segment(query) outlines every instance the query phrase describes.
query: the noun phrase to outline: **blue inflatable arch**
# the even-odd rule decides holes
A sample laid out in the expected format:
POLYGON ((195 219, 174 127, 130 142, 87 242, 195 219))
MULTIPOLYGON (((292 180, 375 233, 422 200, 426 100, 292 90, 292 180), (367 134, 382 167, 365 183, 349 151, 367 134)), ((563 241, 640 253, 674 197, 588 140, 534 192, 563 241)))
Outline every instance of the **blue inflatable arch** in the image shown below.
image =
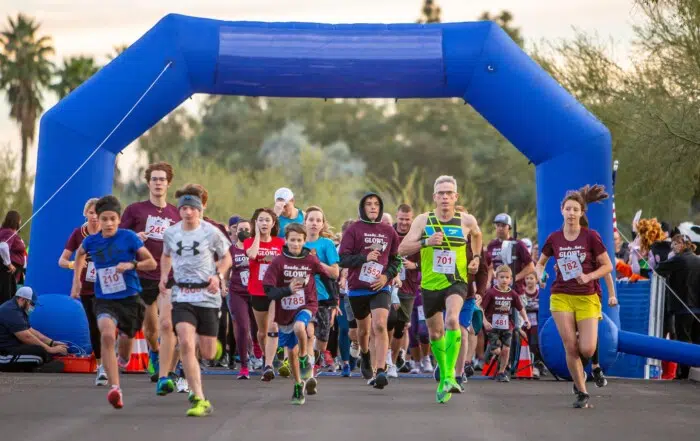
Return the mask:
MULTIPOLYGON (((333 98, 461 98, 471 105, 536 166, 538 241, 542 244, 549 233, 561 226, 560 202, 567 190, 598 182, 610 190, 612 182, 611 136, 604 126, 532 60, 510 38, 499 26, 491 22, 435 24, 349 25, 298 23, 229 22, 169 14, 123 53, 44 115, 41 122, 34 206, 39 208, 116 126, 168 63, 164 74, 127 119, 79 173, 33 221, 27 282, 39 293, 69 293, 71 273, 59 268, 56 262, 72 229, 83 223, 82 210, 86 199, 111 193, 115 155, 194 93, 258 96, 333 98)), ((590 207, 589 221, 601 234, 609 250, 613 250, 611 202, 590 207)), ((542 325, 549 316, 549 294, 543 293, 539 320, 542 325)), ((616 326, 619 322, 617 312, 604 310, 616 326)), ((616 355, 616 346, 608 352, 616 355)))

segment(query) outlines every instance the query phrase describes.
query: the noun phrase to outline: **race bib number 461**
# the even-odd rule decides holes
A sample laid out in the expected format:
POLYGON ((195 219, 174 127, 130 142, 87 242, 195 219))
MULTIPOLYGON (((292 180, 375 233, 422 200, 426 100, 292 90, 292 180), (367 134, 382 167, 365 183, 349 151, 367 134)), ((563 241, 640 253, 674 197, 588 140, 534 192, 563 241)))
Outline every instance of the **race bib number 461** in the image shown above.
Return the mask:
POLYGON ((583 274, 583 270, 580 262, 577 255, 573 254, 575 255, 570 255, 557 259, 557 264, 563 280, 566 281, 573 279, 583 274))
POLYGON ((116 271, 116 266, 113 267, 98 269, 98 274, 100 286, 103 294, 107 295, 121 292, 126 290, 126 286, 123 274, 116 271))

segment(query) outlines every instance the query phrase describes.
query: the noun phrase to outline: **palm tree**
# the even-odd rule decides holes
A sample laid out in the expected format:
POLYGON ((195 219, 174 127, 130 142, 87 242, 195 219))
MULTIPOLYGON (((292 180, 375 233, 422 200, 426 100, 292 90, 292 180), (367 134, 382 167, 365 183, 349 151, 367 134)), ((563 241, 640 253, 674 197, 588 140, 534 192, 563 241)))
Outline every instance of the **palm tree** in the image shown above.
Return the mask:
POLYGON ((59 99, 62 99, 88 79, 98 71, 99 67, 96 63, 94 58, 89 56, 75 56, 63 59, 63 65, 56 70, 55 74, 58 78, 58 82, 51 85, 51 89, 57 94, 59 99))
POLYGON ((113 60, 126 50, 128 49, 129 45, 125 44, 118 44, 120 45, 113 46, 113 52, 106 55, 108 60, 113 60))
POLYGON ((26 166, 29 146, 34 140, 36 132, 36 121, 43 110, 42 103, 42 90, 50 85, 53 69, 53 65, 48 57, 54 54, 51 37, 38 35, 40 24, 33 19, 20 13, 15 20, 8 16, 8 26, 0 32, 0 90, 4 90, 10 107, 10 117, 16 121, 20 127, 22 147, 20 177, 20 186, 24 186, 26 182, 26 166))

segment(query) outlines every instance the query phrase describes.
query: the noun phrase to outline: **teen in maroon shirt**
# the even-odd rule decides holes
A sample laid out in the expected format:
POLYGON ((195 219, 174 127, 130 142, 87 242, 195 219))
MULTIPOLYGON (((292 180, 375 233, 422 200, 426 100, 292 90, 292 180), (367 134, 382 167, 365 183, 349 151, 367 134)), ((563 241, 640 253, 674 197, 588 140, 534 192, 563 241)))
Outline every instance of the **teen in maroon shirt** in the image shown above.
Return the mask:
POLYGON ((309 395, 315 395, 317 380, 312 376, 313 370, 308 355, 308 338, 307 327, 318 308, 318 302, 314 275, 319 274, 330 277, 329 273, 324 269, 318 258, 310 253, 310 249, 303 246, 306 241, 306 229, 302 224, 292 223, 287 226, 285 232, 286 242, 283 253, 272 261, 264 276, 263 285, 267 297, 275 301, 275 320, 279 328, 279 345, 288 349, 290 365, 295 381, 292 403, 303 404, 305 400, 304 392, 309 395))
POLYGON ((551 289, 550 308, 565 348, 567 365, 574 381, 577 398, 574 404, 575 409, 588 407, 589 396, 586 389, 584 367, 596 349, 598 338, 598 322, 602 317, 601 306, 596 290, 596 281, 612 271, 613 267, 605 247, 598 233, 581 225, 587 225, 585 214, 588 204, 604 200, 608 197, 602 185, 584 186, 578 191, 569 191, 561 205, 561 212, 564 219, 563 228, 550 234, 542 248, 541 255, 536 268, 539 280, 541 280, 548 260, 553 256, 557 261, 556 279, 551 289))
POLYGON ((505 213, 501 213, 494 218, 494 223, 496 227, 496 233, 497 237, 488 244, 486 254, 487 262, 489 269, 489 282, 494 277, 494 269, 505 263, 510 267, 514 274, 514 278, 513 287, 518 293, 522 294, 525 284, 524 279, 526 275, 535 269, 531 254, 524 242, 511 238, 511 231, 513 224, 512 217, 505 213), (504 261, 504 257, 509 258, 508 262, 504 261), (507 256, 502 255, 506 252, 507 256))

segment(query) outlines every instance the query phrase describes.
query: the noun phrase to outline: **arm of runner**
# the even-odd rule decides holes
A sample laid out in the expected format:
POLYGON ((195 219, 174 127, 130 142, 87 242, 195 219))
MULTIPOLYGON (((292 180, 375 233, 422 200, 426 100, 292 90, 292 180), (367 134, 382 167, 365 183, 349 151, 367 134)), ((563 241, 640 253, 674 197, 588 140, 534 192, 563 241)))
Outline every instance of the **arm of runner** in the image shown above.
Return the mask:
POLYGON ((86 254, 81 244, 76 253, 74 269, 73 282, 71 292, 71 297, 78 299, 81 288, 81 283, 80 279, 82 267, 85 263, 86 259, 86 254))
POLYGON ((58 263, 59 267, 66 269, 70 269, 70 270, 74 269, 74 262, 70 261, 70 258, 73 253, 69 250, 68 249, 64 249, 60 257, 59 258, 58 263))
POLYGON ((373 255, 378 256, 378 252, 373 251, 367 256, 363 255, 359 252, 356 251, 355 240, 352 227, 343 235, 339 249, 339 254, 340 260, 338 265, 342 268, 358 268, 360 267, 370 260, 368 256, 373 255))
POLYGON ((161 274, 161 278, 159 282, 159 289, 161 293, 167 292, 167 285, 168 279, 172 266, 172 258, 168 249, 168 252, 165 248, 161 257, 160 264, 161 274))
POLYGON ((535 271, 535 266, 533 262, 531 262, 525 266, 517 275, 516 273, 515 280, 516 282, 522 280, 529 274, 535 271))
POLYGON ((340 274, 340 271, 339 266, 337 263, 329 266, 321 262, 320 263, 320 264, 323 268, 325 272, 326 275, 330 278, 334 279, 338 279, 340 274))
MULTIPOLYGON (((285 297, 292 295, 293 291, 291 290, 290 286, 286 286, 278 288, 271 285, 264 285, 264 290, 267 297, 271 300, 279 300, 285 297)), ((302 286, 300 283, 297 285, 302 286)))
POLYGON ((409 231, 400 244, 399 243, 398 252, 401 255, 408 256, 419 252, 422 246, 424 245, 421 240, 424 228, 426 227, 427 214, 420 214, 413 222, 409 231))
POLYGON ((539 281, 542 281, 544 276, 545 270, 546 265, 549 259, 549 256, 548 256, 543 253, 542 253, 535 268, 536 273, 539 281))
POLYGON ((595 258, 599 267, 594 271, 590 273, 586 274, 582 274, 577 277, 577 281, 581 284, 585 284, 593 280, 596 280, 612 272, 613 268, 610 258, 606 250, 595 258))
POLYGON ((608 291, 608 305, 611 307, 618 305, 618 301, 616 295, 615 288, 615 284, 612 277, 612 273, 609 273, 604 276, 604 280, 608 291))
POLYGON ((256 233, 251 246, 246 250, 246 254, 249 259, 256 260, 259 249, 260 243, 260 238, 261 234, 258 226, 256 221, 255 229, 256 233))
POLYGON ((138 261, 135 265, 133 269, 143 271, 151 271, 157 269, 157 263, 155 259, 150 252, 145 246, 143 246, 137 250, 136 256, 138 261))
POLYGON ((462 227, 468 231, 463 231, 465 237, 470 234, 471 238, 470 243, 473 257, 468 264, 470 273, 475 274, 478 270, 481 257, 481 253, 483 245, 483 236, 477 221, 473 215, 469 214, 463 215, 462 216, 462 227))
POLYGON ((402 264, 402 260, 399 255, 390 256, 389 260, 385 274, 386 274, 388 280, 392 280, 399 274, 402 264))

